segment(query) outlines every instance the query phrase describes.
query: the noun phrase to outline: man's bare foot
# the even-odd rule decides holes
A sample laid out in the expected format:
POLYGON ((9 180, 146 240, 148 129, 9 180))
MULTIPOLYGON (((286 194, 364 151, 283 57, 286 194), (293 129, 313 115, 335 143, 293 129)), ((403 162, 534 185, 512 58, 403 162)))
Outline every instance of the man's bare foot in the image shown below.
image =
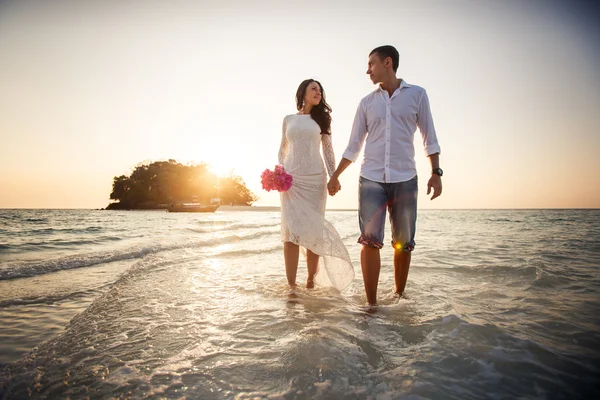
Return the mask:
POLYGON ((395 292, 394 295, 394 297, 400 299, 404 299, 408 300, 409 298, 405 291, 401 294, 400 294, 397 292, 395 292))
POLYGON ((308 279, 306 284, 306 288, 310 289, 314 288, 314 281, 310 279, 308 279))

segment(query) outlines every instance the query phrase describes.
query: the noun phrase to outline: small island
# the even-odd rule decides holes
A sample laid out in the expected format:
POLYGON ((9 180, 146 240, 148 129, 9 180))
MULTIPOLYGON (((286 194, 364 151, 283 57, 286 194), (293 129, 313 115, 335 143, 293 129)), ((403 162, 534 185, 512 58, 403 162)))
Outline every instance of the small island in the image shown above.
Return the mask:
POLYGON ((249 206, 257 200, 257 196, 247 188, 242 178, 232 174, 221 178, 211 171, 208 163, 202 163, 191 165, 184 165, 172 159, 167 161, 146 162, 138 164, 129 176, 123 175, 114 177, 110 198, 112 202, 105 208, 109 210, 140 210, 167 209, 188 204, 194 204, 201 206, 224 204, 236 206, 249 206))

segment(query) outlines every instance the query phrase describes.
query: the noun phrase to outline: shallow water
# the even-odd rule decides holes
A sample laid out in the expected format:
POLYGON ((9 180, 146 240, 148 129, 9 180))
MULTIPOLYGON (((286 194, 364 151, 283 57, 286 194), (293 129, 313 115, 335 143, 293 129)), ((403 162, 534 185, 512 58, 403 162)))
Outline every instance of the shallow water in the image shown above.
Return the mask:
MULTIPOLYGON (((0 211, 0 392, 3 397, 92 397, 287 398, 438 398, 442 399, 519 398, 596 398, 600 393, 600 272, 600 210, 420 211, 416 245, 407 290, 409 300, 394 299, 390 246, 383 247, 378 308, 366 308, 360 272, 356 212, 328 212, 327 217, 337 228, 349 249, 356 269, 356 280, 342 294, 328 288, 299 289, 292 295, 285 282, 277 212, 218 212, 214 214, 174 214, 153 212, 56 211, 0 211)), ((307 277, 301 264, 299 282, 307 277)))

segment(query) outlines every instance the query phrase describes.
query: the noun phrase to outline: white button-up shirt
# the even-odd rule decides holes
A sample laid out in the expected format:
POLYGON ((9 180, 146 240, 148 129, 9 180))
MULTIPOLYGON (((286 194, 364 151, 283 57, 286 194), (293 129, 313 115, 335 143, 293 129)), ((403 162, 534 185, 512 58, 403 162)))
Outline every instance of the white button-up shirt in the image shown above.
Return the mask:
POLYGON ((400 86, 390 97, 388 92, 380 87, 362 99, 358 107, 354 121, 348 145, 342 157, 355 162, 366 140, 364 155, 360 175, 372 181, 391 183, 408 181, 417 174, 414 157, 414 134, 418 126, 422 137, 426 156, 441 152, 435 131, 428 98, 425 90, 419 86, 407 84, 403 79, 400 86))

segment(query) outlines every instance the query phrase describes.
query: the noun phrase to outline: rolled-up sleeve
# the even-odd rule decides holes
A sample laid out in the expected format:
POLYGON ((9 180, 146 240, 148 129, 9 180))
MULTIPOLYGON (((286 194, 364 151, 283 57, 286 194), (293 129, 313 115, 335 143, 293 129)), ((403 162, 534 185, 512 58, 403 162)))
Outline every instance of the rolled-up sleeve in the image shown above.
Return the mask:
POLYGON ((364 100, 360 102, 356 112, 348 145, 342 157, 353 162, 357 160, 363 145, 367 132, 366 113, 364 107, 364 100))
POLYGON ((426 91, 424 89, 419 104, 419 108, 417 118, 417 125, 422 136, 425 154, 427 156, 441 152, 436 133, 430 108, 430 105, 426 91))

